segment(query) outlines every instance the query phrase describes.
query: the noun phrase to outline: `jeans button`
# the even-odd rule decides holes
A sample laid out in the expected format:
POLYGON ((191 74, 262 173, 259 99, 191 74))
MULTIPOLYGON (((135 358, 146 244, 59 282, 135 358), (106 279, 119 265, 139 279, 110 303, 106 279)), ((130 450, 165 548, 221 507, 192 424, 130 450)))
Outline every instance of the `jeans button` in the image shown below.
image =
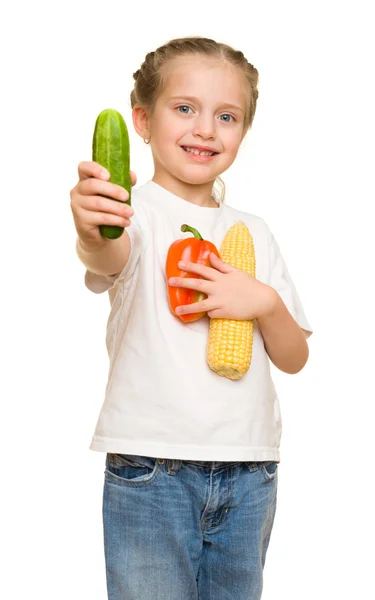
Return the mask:
POLYGON ((164 464, 165 460, 166 459, 160 459, 159 457, 158 462, 160 465, 164 464))

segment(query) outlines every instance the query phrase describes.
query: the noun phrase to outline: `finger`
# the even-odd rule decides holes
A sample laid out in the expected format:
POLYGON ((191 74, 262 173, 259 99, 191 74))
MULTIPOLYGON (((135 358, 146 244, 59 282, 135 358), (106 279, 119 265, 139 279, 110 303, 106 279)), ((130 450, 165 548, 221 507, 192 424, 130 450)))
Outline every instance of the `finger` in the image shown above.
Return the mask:
POLYGON ((195 302, 191 304, 178 306, 175 310, 176 314, 180 315, 183 314, 190 314, 195 313, 206 312, 208 309, 209 305, 208 305, 206 300, 204 300, 199 302, 195 302))
POLYGON ((191 289, 202 292, 208 295, 210 293, 211 285, 207 280, 202 279, 198 279, 186 277, 171 277, 168 281, 169 286, 191 289))
POLYGON ((134 209, 130 206, 122 202, 118 202, 115 200, 110 199, 103 196, 88 196, 84 195, 86 196, 81 196, 81 200, 79 204, 80 207, 85 210, 95 212, 106 212, 114 214, 123 217, 130 218, 134 213, 134 209))
POLYGON ((129 227, 131 224, 131 219, 127 218, 111 213, 105 212, 101 213, 97 212, 98 213, 92 213, 93 217, 92 216, 91 224, 96 226, 105 225, 123 227, 129 227))
POLYGON ((117 226, 122 227, 127 227, 131 225, 131 221, 129 217, 127 217, 111 212, 87 211, 81 208, 79 211, 76 211, 76 217, 78 222, 82 223, 82 227, 86 229, 93 226, 97 227, 101 225, 117 226))
POLYGON ((98 179, 94 178, 88 178, 80 183, 79 190, 82 195, 101 195, 118 200, 124 202, 129 199, 129 194, 126 189, 119 185, 106 181, 102 181, 98 179))
POLYGON ((189 262, 179 261, 178 266, 181 270, 199 275, 205 279, 210 281, 214 281, 218 278, 215 270, 208 266, 197 263, 189 262))
POLYGON ((221 260, 215 253, 211 252, 209 256, 210 263, 211 263, 214 268, 224 274, 232 272, 236 270, 236 268, 229 264, 221 260))
POLYGON ((78 173, 80 181, 84 180, 90 177, 95 177, 99 179, 108 180, 110 177, 108 170, 103 167, 98 163, 94 161, 84 161, 79 163, 78 168, 78 173))
POLYGON ((211 318, 225 318, 225 315, 222 309, 218 308, 207 311, 207 315, 211 318))

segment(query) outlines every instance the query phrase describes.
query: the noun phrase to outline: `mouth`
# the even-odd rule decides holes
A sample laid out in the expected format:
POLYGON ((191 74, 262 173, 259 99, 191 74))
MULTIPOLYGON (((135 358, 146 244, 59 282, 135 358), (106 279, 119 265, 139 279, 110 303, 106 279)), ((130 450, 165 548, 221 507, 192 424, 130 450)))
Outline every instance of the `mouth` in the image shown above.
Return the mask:
POLYGON ((199 148, 195 147, 181 146, 182 149, 193 158, 207 160, 215 156, 220 153, 207 149, 209 148, 199 148))

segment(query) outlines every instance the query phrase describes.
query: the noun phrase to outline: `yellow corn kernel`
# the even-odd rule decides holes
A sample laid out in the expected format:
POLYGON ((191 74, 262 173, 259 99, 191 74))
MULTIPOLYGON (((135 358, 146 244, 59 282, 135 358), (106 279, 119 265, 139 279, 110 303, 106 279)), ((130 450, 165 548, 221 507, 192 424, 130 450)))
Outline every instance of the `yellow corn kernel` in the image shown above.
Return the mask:
MULTIPOLYGON (((207 360, 210 368, 219 375, 234 380, 242 378, 249 369, 252 355, 253 333, 253 320, 240 320, 216 318, 211 318, 210 323, 207 352, 207 360)), ((228 230, 222 243, 220 254, 223 261, 255 277, 255 270, 256 266, 253 239, 247 227, 243 222, 239 221, 228 230)))

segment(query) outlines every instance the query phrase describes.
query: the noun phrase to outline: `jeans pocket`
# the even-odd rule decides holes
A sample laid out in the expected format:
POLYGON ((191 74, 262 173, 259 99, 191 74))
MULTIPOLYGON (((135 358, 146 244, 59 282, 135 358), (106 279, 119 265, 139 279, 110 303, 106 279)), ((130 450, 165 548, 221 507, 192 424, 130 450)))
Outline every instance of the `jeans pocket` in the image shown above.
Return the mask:
POLYGON ((106 465, 105 474, 107 480, 120 485, 138 486, 150 484, 155 478, 159 470, 159 466, 156 458, 146 457, 131 455, 108 453, 106 459, 106 465))
POLYGON ((275 461, 266 461, 260 463, 266 483, 267 482, 273 481, 277 477, 278 467, 278 463, 275 461))

